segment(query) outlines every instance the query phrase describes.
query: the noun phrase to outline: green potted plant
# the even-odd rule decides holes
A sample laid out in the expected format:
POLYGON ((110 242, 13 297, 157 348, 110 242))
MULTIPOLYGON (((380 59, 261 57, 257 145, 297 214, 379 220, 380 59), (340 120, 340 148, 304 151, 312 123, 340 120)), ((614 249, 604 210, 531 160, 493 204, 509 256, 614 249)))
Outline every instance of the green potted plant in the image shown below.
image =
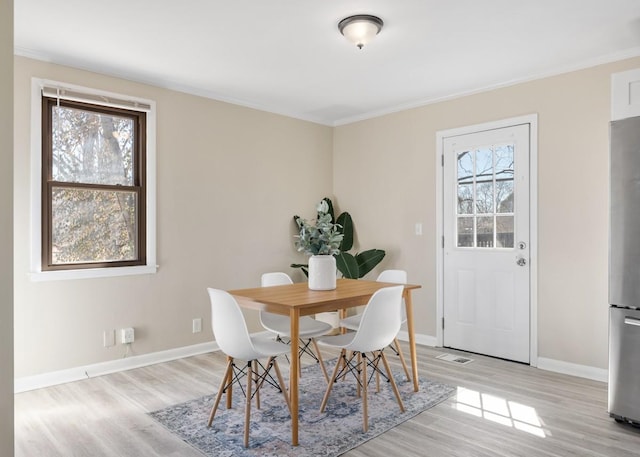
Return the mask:
MULTIPOLYGON (((380 263, 386 254, 384 250, 378 249, 371 249, 353 254, 349 252, 353 247, 354 241, 354 225, 351 215, 347 212, 342 212, 335 220, 332 201, 325 197, 316 207, 318 214, 315 226, 296 215, 294 219, 299 230, 296 242, 297 250, 312 255, 317 255, 321 248, 323 254, 335 257, 336 266, 344 278, 355 279, 362 278, 380 263)), ((301 268, 305 275, 309 276, 309 264, 291 264, 291 268, 301 268)))
POLYGON ((329 211, 329 206, 325 198, 316 206, 317 217, 314 223, 297 216, 294 218, 299 230, 295 244, 297 250, 310 256, 308 268, 305 272, 309 278, 309 288, 313 290, 331 290, 336 288, 336 260, 335 255, 340 253, 339 247, 343 239, 344 235, 340 232, 338 224, 334 223, 333 218, 329 211))

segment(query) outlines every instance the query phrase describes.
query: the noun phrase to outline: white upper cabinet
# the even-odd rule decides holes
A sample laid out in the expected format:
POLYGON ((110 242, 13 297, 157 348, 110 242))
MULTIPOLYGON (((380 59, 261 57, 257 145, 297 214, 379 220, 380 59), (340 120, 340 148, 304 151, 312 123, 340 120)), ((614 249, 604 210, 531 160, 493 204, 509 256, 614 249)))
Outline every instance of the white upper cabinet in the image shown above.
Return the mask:
POLYGON ((640 69, 633 70, 612 74, 612 120, 618 120, 636 116, 640 116, 640 69))

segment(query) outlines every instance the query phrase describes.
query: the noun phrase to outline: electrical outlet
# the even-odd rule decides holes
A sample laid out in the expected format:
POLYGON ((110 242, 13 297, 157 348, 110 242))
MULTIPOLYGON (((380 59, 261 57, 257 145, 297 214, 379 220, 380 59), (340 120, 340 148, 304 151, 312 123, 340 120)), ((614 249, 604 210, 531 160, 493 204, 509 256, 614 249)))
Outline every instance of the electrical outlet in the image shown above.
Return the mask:
POLYGON ((105 330, 103 333, 103 341, 104 347, 111 347, 115 345, 115 330, 111 329, 113 330, 105 330))
POLYGON ((192 322, 192 333, 198 333, 202 331, 202 319, 200 318, 194 318, 192 322))
POLYGON ((131 328, 125 328, 121 329, 121 342, 122 344, 126 344, 133 343, 134 341, 134 328, 130 327, 131 328))

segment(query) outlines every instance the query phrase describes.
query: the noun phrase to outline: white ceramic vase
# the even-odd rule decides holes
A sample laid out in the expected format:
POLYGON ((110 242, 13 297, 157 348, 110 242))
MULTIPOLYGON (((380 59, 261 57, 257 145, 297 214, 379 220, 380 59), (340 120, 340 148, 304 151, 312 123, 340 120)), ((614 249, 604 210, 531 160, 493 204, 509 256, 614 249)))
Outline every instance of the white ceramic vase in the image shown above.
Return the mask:
POLYGON ((336 264, 335 257, 328 255, 314 255, 309 258, 309 270, 308 287, 312 290, 332 290, 336 288, 336 264))

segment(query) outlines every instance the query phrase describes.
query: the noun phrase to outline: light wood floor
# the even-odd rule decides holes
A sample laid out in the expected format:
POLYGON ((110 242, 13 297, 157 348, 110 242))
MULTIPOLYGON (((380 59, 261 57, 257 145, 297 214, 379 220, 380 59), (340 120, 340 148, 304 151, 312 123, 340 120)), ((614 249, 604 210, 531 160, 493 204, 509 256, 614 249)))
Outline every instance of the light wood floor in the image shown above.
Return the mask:
MULTIPOLYGON (((418 347, 420 376, 459 386, 457 395, 382 435, 347 453, 347 457, 438 456, 560 456, 611 457, 640 456, 640 430, 617 423, 607 416, 607 384, 540 370, 523 365, 470 354, 475 361, 464 366, 434 358, 449 351, 437 348, 418 347)), ((220 353, 212 353, 15 395, 15 411, 16 457, 116 456, 120 457, 161 456, 201 457, 200 453, 173 435, 146 415, 150 411, 211 393, 217 387, 225 357, 220 353)), ((399 368, 396 357, 390 356, 390 360, 399 368)))

